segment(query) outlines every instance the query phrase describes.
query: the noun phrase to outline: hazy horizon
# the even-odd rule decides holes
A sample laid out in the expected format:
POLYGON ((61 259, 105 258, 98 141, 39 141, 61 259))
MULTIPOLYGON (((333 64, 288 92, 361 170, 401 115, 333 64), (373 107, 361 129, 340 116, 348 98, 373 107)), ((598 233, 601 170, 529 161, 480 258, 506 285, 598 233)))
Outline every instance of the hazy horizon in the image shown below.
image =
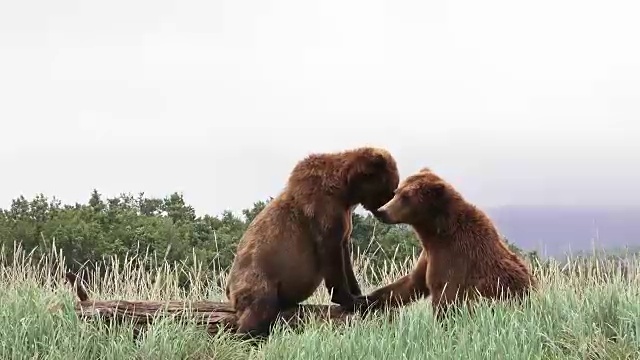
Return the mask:
POLYGON ((5 173, 0 191, 0 208, 6 208, 21 194, 29 198, 40 192, 67 202, 86 202, 93 187, 109 197, 124 192, 163 196, 179 190, 198 213, 220 214, 225 208, 236 211, 279 193, 293 165, 308 154, 371 145, 388 148, 398 160, 402 178, 428 165, 456 186, 469 200, 485 208, 509 205, 545 205, 583 207, 629 207, 640 203, 640 122, 640 47, 631 45, 640 31, 639 2, 543 1, 534 3, 450 1, 436 3, 376 1, 183 1, 95 2, 34 0, 0 3, 0 166, 5 173))

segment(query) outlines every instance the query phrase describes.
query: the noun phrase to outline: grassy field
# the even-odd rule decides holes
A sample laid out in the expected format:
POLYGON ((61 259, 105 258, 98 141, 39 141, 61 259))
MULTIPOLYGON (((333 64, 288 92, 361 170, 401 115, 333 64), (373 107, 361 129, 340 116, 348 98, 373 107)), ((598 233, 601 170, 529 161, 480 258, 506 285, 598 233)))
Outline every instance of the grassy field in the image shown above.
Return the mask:
MULTIPOLYGON (((474 315, 459 313, 443 326, 435 323, 427 301, 421 301, 402 309, 392 321, 380 316, 343 325, 310 322, 301 332, 279 326, 271 338, 259 347, 235 341, 223 332, 212 338, 193 326, 180 325, 167 321, 156 323, 138 342, 131 339, 131 328, 86 324, 76 319, 72 309, 75 299, 68 285, 63 284, 63 271, 54 252, 37 262, 24 252, 18 251, 19 256, 11 260, 0 259, 0 359, 342 359, 640 359, 640 272, 637 259, 631 256, 625 257, 626 271, 613 262, 592 260, 587 263, 550 264, 534 268, 542 284, 541 291, 520 307, 480 304, 474 315)), ((120 265, 122 272, 104 272, 104 280, 91 286, 92 298, 164 299, 223 299, 220 279, 224 279, 224 273, 213 276, 199 269, 167 264, 157 260, 135 257, 122 264, 106 260, 105 265, 120 265), (177 276, 180 272, 192 278, 192 286, 188 293, 179 290, 177 276), (142 261, 152 262, 152 270, 143 270, 142 261)), ((368 291, 405 273, 411 262, 398 266, 390 266, 378 280, 360 279, 368 291)), ((309 302, 329 303, 326 291, 321 287, 309 302)), ((360 268, 368 265, 360 262, 360 268)))

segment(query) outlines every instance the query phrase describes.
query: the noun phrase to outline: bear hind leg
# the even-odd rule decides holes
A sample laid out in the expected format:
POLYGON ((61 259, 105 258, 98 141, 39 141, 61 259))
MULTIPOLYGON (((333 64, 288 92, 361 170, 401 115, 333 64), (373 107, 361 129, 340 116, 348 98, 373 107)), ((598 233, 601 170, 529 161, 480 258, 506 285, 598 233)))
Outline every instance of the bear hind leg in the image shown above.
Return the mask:
POLYGON ((262 338, 268 336, 272 326, 276 319, 279 312, 279 303, 276 292, 257 297, 248 302, 243 308, 237 310, 238 317, 237 332, 244 337, 253 337, 262 338))

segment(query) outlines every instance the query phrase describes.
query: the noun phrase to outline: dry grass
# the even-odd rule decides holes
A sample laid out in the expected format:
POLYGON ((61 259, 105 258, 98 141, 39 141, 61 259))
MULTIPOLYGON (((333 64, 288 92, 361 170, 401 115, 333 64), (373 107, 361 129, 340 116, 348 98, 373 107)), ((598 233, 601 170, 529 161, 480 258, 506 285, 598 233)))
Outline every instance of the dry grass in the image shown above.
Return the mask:
MULTIPOLYGON (((72 309, 74 297, 69 286, 65 284, 61 258, 55 251, 38 262, 18 247, 13 260, 0 259, 0 358, 5 359, 182 359, 214 358, 219 359, 330 359, 334 358, 359 359, 467 359, 640 359, 640 274, 638 258, 625 256, 625 268, 619 268, 619 262, 592 259, 586 262, 562 264, 553 262, 534 268, 543 288, 521 307, 480 304, 473 315, 461 312, 442 327, 434 322, 427 301, 421 301, 402 310, 392 323, 377 317, 344 325, 311 323, 300 332, 280 327, 267 342, 257 347, 235 341, 223 332, 212 338, 193 326, 183 326, 167 321, 158 322, 138 341, 132 340, 130 327, 113 328, 83 323, 76 319, 72 309)), ((202 266, 188 267, 181 264, 168 264, 149 255, 142 254, 118 263, 116 259, 106 259, 96 272, 89 274, 91 297, 104 299, 191 300, 223 300, 224 273, 210 274, 202 266), (190 285, 187 291, 180 288, 180 276, 188 278, 190 285)), ((379 273, 375 281, 361 280, 365 292, 405 274, 413 262, 395 262, 379 273)), ((328 304, 329 298, 322 286, 308 302, 328 304)), ((367 261, 356 263, 357 273, 364 274, 367 261)))

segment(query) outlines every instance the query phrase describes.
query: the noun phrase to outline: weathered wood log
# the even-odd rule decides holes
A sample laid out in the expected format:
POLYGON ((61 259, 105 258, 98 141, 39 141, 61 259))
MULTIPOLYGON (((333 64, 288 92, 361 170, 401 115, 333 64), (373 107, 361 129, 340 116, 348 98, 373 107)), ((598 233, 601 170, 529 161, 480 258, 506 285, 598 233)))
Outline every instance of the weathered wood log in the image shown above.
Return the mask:
MULTIPOLYGON (((132 323, 137 330, 153 323, 157 318, 168 317, 181 321, 195 321, 196 326, 202 326, 211 334, 215 334, 222 328, 234 331, 237 325, 237 318, 232 306, 225 302, 203 301, 138 301, 116 300, 90 300, 83 285, 78 282, 78 278, 73 273, 67 273, 66 278, 75 288, 77 296, 81 300, 75 303, 75 312, 80 319, 87 321, 104 321, 110 323, 132 323)), ((278 320, 284 321, 291 327, 299 326, 302 321, 311 318, 327 321, 343 322, 353 314, 340 308, 336 305, 325 305, 305 304, 279 313, 278 320)))
MULTIPOLYGON (((232 330, 236 329, 237 318, 230 304, 224 302, 202 301, 187 302, 183 301, 169 301, 165 302, 153 301, 97 300, 77 301, 75 308, 77 316, 86 321, 92 321, 96 320, 119 323, 130 323, 137 327, 149 325, 155 320, 162 317, 170 317, 182 321, 195 321, 196 325, 205 327, 208 332, 215 334, 221 328, 232 330)), ((284 320, 289 326, 296 327, 302 321, 311 317, 322 320, 344 322, 352 313, 341 310, 338 306, 330 305, 323 305, 305 304, 289 310, 283 311, 279 314, 279 320, 284 320)))

